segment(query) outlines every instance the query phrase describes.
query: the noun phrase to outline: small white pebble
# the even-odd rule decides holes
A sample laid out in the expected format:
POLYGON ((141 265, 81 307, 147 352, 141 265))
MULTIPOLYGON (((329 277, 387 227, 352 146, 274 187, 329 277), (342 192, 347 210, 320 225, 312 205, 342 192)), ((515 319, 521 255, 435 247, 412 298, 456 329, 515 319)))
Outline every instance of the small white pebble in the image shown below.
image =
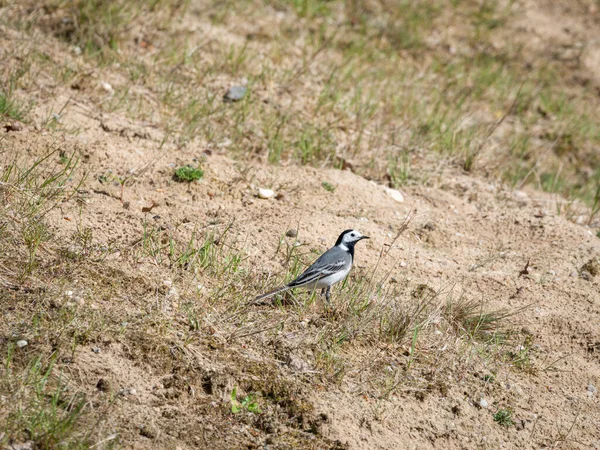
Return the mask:
POLYGON ((28 342, 25 340, 20 340, 16 342, 16 345, 20 348, 22 348, 28 345, 28 342))
POLYGON ((167 287, 171 287, 172 285, 172 281, 168 279, 167 279, 163 281, 163 285, 167 287))
POLYGON ((73 291, 66 291, 65 294, 65 296, 70 297, 74 296, 73 295, 73 291))
POLYGON ((262 199, 268 199, 274 196, 275 194, 274 190, 261 188, 258 191, 258 197, 262 199))
POLYGON ((484 399, 482 398, 479 403, 479 405, 483 408, 487 409, 489 407, 489 403, 484 399))
POLYGON ((113 92, 113 87, 107 82, 102 82, 101 85, 104 90, 110 93, 113 92))
POLYGON ((385 190, 386 194, 390 196, 393 200, 399 203, 405 202, 404 201, 404 197, 402 193, 397 190, 389 188, 385 188, 385 190))
POLYGON ((513 195, 515 198, 523 200, 528 198, 529 197, 527 193, 522 191, 516 190, 518 191, 514 191, 513 195))

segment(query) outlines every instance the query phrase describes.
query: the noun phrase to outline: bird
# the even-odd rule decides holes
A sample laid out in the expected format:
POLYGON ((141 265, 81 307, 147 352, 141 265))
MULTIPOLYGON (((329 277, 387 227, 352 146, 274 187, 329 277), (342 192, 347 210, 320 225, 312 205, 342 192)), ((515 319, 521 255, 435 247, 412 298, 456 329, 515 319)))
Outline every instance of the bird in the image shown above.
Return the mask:
POLYGON ((349 229, 342 232, 338 238, 334 246, 324 253, 298 277, 289 283, 259 296, 254 299, 255 302, 294 288, 303 288, 311 290, 321 289, 321 295, 324 295, 328 303, 330 302, 330 296, 331 286, 343 280, 348 274, 352 268, 354 256, 354 245, 361 240, 370 238, 355 230, 349 229))

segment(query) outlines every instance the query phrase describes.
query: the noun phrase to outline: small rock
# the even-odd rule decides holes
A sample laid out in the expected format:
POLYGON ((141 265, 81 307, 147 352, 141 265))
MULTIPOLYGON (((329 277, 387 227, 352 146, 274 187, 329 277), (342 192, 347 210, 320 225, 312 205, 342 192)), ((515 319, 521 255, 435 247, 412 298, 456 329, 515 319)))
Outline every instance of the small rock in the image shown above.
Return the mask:
POLYGON ((4 126, 5 131, 10 132, 16 132, 21 131, 24 129, 23 124, 17 121, 7 122, 4 126))
POLYGON ((289 367, 296 372, 304 372, 308 370, 309 368, 306 362, 304 361, 300 358, 294 355, 290 355, 289 360, 289 367))
POLYGON ((118 392, 119 394, 124 396, 131 395, 136 395, 137 393, 136 389, 134 388, 123 388, 118 392))
POLYGON ((526 335, 530 336, 534 334, 533 333, 531 329, 527 327, 522 327, 521 332, 526 335))
POLYGON ((293 238, 297 237, 297 230, 293 229, 289 229, 286 233, 286 236, 292 238, 293 238))
POLYGON ((399 203, 405 202, 404 201, 404 197, 402 193, 401 193, 397 190, 389 188, 385 188, 385 191, 387 195, 388 195, 394 200, 399 203))
POLYGON ((94 353, 99 354, 101 351, 102 350, 98 347, 92 347, 92 349, 91 349, 94 353))
POLYGON ((102 82, 101 85, 102 88, 107 92, 111 93, 113 92, 113 88, 110 83, 106 82, 102 82))
POLYGON ((148 424, 145 424, 140 427, 140 433, 141 435, 150 439, 155 439, 157 435, 157 430, 152 426, 148 424))
POLYGON ((486 409, 489 407, 489 403, 483 398, 481 398, 479 404, 480 407, 486 409))
POLYGON ((513 196, 517 199, 520 200, 524 200, 529 198, 528 194, 522 191, 521 191, 518 190, 513 192, 513 196))
POLYGON ((269 189, 260 188, 258 192, 258 197, 262 199, 268 199, 274 196, 275 194, 275 192, 273 190, 269 189))
POLYGON ((520 431, 524 429, 525 427, 525 422, 521 419, 516 419, 514 422, 516 430, 520 431))
POLYGON ((570 273, 570 277, 576 278, 578 276, 578 272, 577 271, 573 271, 570 273))
MULTIPOLYGON (((12 442, 10 446, 4 447, 4 448, 12 450, 32 450, 34 447, 34 442, 32 441, 27 441, 23 442, 12 442)), ((0 437, 2 437, 1 433, 0 437)), ((34 448, 37 448, 37 444, 36 447, 34 448)))
POLYGON ((73 291, 66 291, 65 294, 66 297, 72 297, 73 295, 73 291))
POLYGON ((592 384, 589 384, 587 387, 587 391, 592 393, 593 394, 597 392, 597 388, 592 384))
POLYGON ((581 271, 579 275, 580 277, 581 278, 587 281, 591 281, 593 280, 593 276, 587 271, 581 271))
POLYGON ((169 290, 167 294, 167 298, 176 300, 179 298, 179 294, 177 288, 174 286, 172 286, 169 290))
POLYGON ((228 90, 223 97, 223 102, 235 102, 240 100, 244 98, 247 92, 247 88, 243 86, 232 86, 228 90))
POLYGON ((84 306, 85 304, 85 300, 81 297, 77 296, 79 297, 75 297, 75 303, 80 306, 84 306))
POLYGON ((26 340, 18 340, 16 343, 16 345, 20 348, 26 347, 28 345, 28 341, 26 340))

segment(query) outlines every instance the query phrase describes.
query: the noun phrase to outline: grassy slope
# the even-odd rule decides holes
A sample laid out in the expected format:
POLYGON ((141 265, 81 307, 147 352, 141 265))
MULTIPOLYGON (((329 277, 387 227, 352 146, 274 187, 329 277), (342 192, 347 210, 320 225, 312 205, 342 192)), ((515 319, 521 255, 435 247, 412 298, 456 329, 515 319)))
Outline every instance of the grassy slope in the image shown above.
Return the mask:
MULTIPOLYGON (((73 149, 60 143, 60 133, 85 135, 85 125, 75 129, 58 116, 69 109, 68 89, 78 91, 76 101, 85 101, 92 115, 114 114, 158 129, 157 148, 210 148, 242 161, 299 164, 340 168, 350 164, 356 173, 394 186, 436 184, 443 166, 486 175, 518 187, 528 184, 598 207, 600 130, 592 118, 598 116, 598 104, 589 87, 572 81, 573 68, 526 53, 510 26, 518 9, 500 2, 350 2, 225 2, 198 5, 190 2, 83 1, 3 4, 3 28, 16 45, 3 48, 0 115, 51 133, 34 145, 6 140, 2 151, 12 157, 2 167, 0 231, 3 251, 0 267, 4 324, 2 331, 1 419, 6 426, 0 442, 32 440, 45 448, 124 444, 140 435, 154 439, 160 434, 152 423, 140 431, 127 421, 126 391, 110 385, 92 394, 68 367, 82 347, 121 346, 125 361, 156 375, 167 399, 172 394, 189 409, 189 416, 168 418, 171 442, 232 447, 259 441, 279 428, 273 446, 338 446, 319 432, 322 419, 312 411, 309 385, 334 386, 368 359, 373 347, 383 346, 392 354, 408 353, 403 374, 426 373, 432 365, 455 358, 474 371, 468 352, 475 351, 509 370, 530 371, 527 337, 505 328, 502 312, 481 313, 479 302, 443 298, 421 283, 394 286, 384 295, 401 301, 374 307, 369 300, 382 292, 368 272, 344 287, 349 303, 316 316, 317 326, 304 330, 303 341, 315 370, 298 378, 276 364, 290 352, 286 340, 264 352, 254 347, 253 334, 290 327, 297 332, 310 312, 311 303, 254 312, 243 302, 249 285, 257 292, 272 282, 250 265, 238 242, 227 240, 227 227, 166 237, 159 228, 145 221, 141 235, 134 243, 116 238, 111 249, 99 247, 82 220, 74 226, 69 243, 47 216, 63 204, 82 213, 86 199, 78 183, 84 175, 73 149), (250 94, 232 108, 221 102, 222 91, 245 77, 250 94), (442 303, 444 342, 437 342, 433 321, 442 303), (176 278, 183 292, 149 281, 176 278), (137 278, 135 268, 146 261, 157 267, 137 278), (109 263, 114 250, 124 254, 124 266, 109 263), (521 352, 507 351, 509 338, 523 344, 521 352), (210 360, 214 372, 196 366, 200 356, 210 360), (211 24, 206 35, 192 30, 197 24, 211 24), (412 358, 418 340, 425 351, 421 358, 412 358), (197 283, 207 286, 208 294, 196 295, 197 283), (236 426, 246 434, 228 434, 232 422, 236 426), (457 342, 451 353, 440 350, 449 342, 457 342), (70 288, 78 279, 82 287, 69 296, 70 288), (205 430, 201 437, 192 433, 201 423, 205 430), (26 351, 19 351, 19 340, 28 340, 26 351), (48 46, 28 45, 23 36, 48 46), (196 389, 208 394, 197 399, 196 389), (110 89, 99 84, 110 79, 110 89)), ((291 278, 311 257, 284 243, 278 250, 291 278)), ((384 402, 400 387, 393 377, 374 378, 368 394, 384 402)), ((124 170, 104 176, 104 181, 127 187, 136 183, 124 170)), ((445 389, 434 381, 424 385, 405 375, 403 385, 427 392, 445 389)), ((497 422, 509 424, 508 410, 499 408, 497 422)), ((594 222, 593 211, 585 210, 585 221, 594 222)))

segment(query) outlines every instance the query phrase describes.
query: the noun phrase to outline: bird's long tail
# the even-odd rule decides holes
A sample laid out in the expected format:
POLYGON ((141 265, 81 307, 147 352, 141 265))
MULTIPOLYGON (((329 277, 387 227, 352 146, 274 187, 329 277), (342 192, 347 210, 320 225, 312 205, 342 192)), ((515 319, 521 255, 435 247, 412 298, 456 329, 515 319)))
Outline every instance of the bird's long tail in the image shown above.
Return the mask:
POLYGON ((284 292, 292 288, 288 285, 286 285, 280 287, 261 295, 256 297, 254 300, 255 302, 272 296, 279 293, 284 292))

